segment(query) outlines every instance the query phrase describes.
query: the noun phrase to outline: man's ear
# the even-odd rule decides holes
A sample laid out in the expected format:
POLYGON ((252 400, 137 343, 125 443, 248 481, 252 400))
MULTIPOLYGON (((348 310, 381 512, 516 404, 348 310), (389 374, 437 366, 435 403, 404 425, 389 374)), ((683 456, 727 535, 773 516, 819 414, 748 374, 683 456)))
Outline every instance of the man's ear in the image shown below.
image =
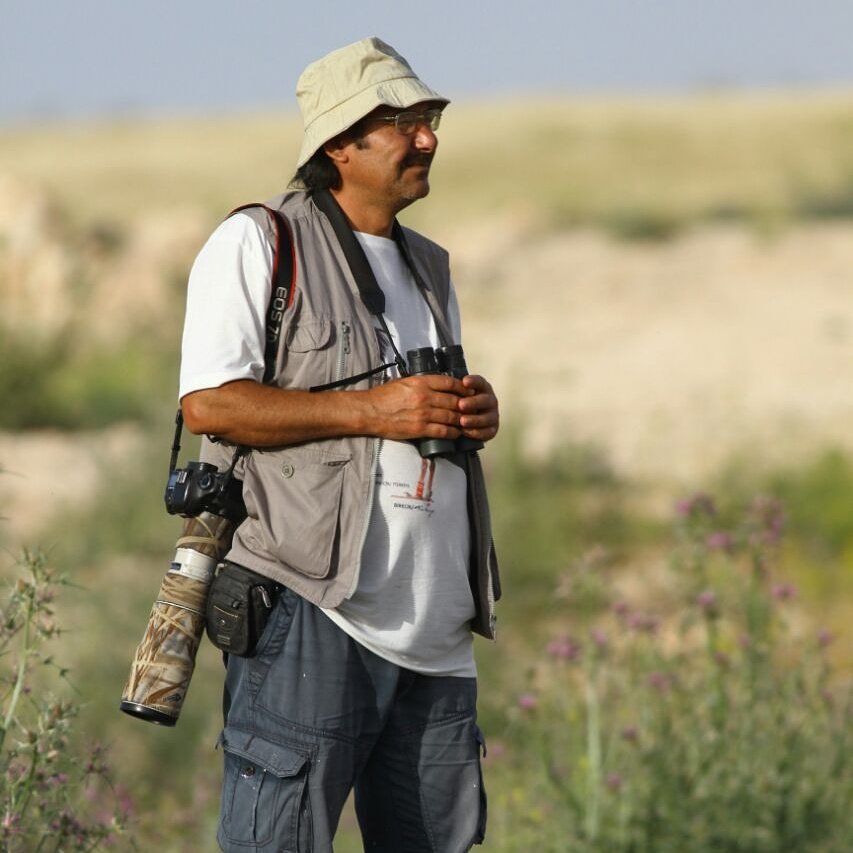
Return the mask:
POLYGON ((346 139, 342 134, 328 141, 324 144, 323 149, 327 156, 336 164, 348 163, 349 158, 349 152, 348 147, 351 140, 346 139))

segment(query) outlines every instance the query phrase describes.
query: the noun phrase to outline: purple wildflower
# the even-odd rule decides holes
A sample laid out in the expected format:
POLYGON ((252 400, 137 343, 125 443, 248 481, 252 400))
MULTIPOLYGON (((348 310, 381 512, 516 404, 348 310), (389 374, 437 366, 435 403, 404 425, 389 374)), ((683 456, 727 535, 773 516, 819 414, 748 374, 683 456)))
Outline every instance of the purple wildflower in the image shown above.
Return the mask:
POLYGON ((565 636, 561 636, 549 642, 546 648, 547 653, 558 660, 573 660, 577 658, 581 651, 581 646, 570 638, 565 636))
POLYGON ((489 745, 488 753, 484 756, 484 760, 493 761, 502 757, 506 752, 506 746, 503 741, 493 740, 489 745))
POLYGON ((682 498, 676 502, 675 509, 677 515, 686 519, 692 519, 704 515, 711 517, 716 516, 716 508, 713 499, 705 493, 697 493, 686 498, 682 498))
POLYGON ((624 619, 629 613, 629 607, 627 602, 621 600, 616 602, 612 606, 612 610, 615 616, 620 619, 624 619))
POLYGON ((528 693, 524 693, 519 696, 518 701, 518 707, 524 711, 532 711, 538 706, 538 699, 535 695, 528 693))
POLYGON ((116 785, 114 790, 116 797, 118 809, 125 819, 134 814, 136 810, 136 805, 127 787, 123 785, 116 785))
POLYGON ((607 788, 614 793, 621 791, 623 784, 623 777, 618 773, 612 772, 607 774, 605 781, 607 788))
POLYGON ((623 740, 634 743, 639 739, 639 729, 635 726, 628 726, 623 728, 620 735, 623 740))
POLYGON ((630 613, 626 616, 625 623, 630 629, 651 634, 655 632, 659 624, 659 619, 655 616, 651 614, 635 613, 630 613))
POLYGON ((722 668, 728 668, 731 662, 729 656, 724 653, 720 651, 715 651, 714 658, 717 664, 722 668))
POLYGON ((781 504, 776 498, 769 496, 759 496, 754 499, 750 509, 750 514, 757 530, 753 537, 753 543, 757 545, 764 544, 770 545, 775 544, 780 540, 784 531, 785 521, 785 514, 781 504))
POLYGON ((709 589, 703 591, 696 596, 696 603, 699 607, 706 615, 711 616, 715 615, 717 611, 718 597, 714 591, 709 589))
POLYGON ((108 766, 106 762, 106 747, 100 743, 95 743, 92 747, 91 753, 83 771, 87 774, 104 775, 108 770, 108 766))
POLYGON ((818 633, 817 638, 818 644, 820 648, 825 648, 831 644, 834 640, 835 636, 833 632, 826 628, 822 628, 818 633))
POLYGON ((648 685, 659 693, 663 693, 667 692, 670 686, 670 679, 666 674, 659 672, 653 672, 648 675, 646 680, 648 685))
POLYGON ((24 766, 20 764, 16 764, 12 763, 7 767, 6 774, 11 781, 16 781, 22 778, 27 772, 24 766))
POLYGON ((609 641, 606 632, 600 628, 594 628, 591 632, 591 637, 597 649, 601 652, 606 651, 609 641))
POLYGON ((734 538, 729 532, 717 530, 708 534, 705 541, 706 547, 712 550, 716 550, 726 552, 731 552, 734 547, 734 538))
POLYGON ((797 592, 795 587, 789 583, 780 583, 773 586, 771 592, 774 599, 780 602, 786 602, 796 597, 797 592))

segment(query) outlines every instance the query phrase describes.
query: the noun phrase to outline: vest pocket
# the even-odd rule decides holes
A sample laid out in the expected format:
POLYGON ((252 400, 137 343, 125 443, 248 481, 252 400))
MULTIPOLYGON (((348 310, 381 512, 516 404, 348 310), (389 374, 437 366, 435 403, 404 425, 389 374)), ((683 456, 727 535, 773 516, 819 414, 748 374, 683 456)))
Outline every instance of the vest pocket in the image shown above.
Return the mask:
POLYGON ((282 387, 307 388, 330 381, 335 365, 335 327, 331 319, 303 312, 297 323, 289 327, 286 333, 285 344, 280 355, 283 360, 279 366, 278 380, 282 387))
POLYGON ((254 522, 247 529, 263 550, 289 567, 309 577, 324 578, 330 573, 338 533, 342 491, 346 469, 351 457, 311 447, 297 446, 272 452, 254 451, 246 460, 243 493, 249 515, 254 522))
POLYGON ((300 353, 305 353, 324 348, 330 343, 333 329, 331 322, 327 318, 311 317, 306 317, 290 330, 287 346, 288 350, 300 353))

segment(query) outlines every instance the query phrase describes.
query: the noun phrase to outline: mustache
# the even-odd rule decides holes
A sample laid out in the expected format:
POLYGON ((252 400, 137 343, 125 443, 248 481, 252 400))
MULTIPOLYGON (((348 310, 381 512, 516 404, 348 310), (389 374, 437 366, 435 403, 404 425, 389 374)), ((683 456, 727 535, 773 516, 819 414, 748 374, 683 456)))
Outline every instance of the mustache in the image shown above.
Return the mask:
POLYGON ((405 168, 412 166, 421 166, 428 167, 431 165, 434 155, 430 153, 413 153, 406 156, 402 162, 402 167, 405 168))

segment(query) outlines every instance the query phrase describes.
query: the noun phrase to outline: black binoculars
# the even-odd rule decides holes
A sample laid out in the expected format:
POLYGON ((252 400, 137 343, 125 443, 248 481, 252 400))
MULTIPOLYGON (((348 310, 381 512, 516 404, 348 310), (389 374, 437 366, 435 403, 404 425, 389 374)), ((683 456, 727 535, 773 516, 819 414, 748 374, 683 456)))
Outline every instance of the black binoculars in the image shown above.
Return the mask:
MULTIPOLYGON (((468 374, 462 345, 453 345, 436 348, 426 347, 406 351, 409 375, 442 374, 461 379, 468 374)), ((417 443, 420 454, 424 459, 461 452, 472 452, 484 448, 483 442, 462 436, 457 439, 421 439, 417 443)))

